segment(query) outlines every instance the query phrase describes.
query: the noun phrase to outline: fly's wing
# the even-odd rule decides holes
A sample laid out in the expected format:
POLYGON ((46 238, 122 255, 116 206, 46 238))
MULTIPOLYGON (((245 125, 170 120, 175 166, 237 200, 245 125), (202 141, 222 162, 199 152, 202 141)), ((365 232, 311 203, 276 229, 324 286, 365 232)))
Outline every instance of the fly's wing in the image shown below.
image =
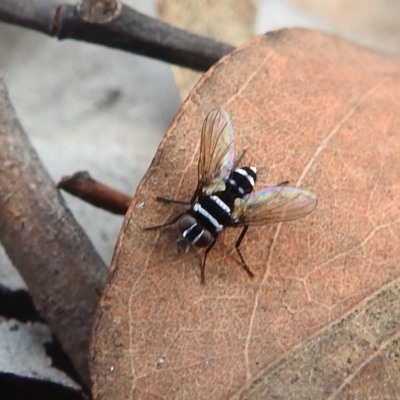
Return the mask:
POLYGON ((294 220, 305 216, 313 211, 317 204, 317 198, 312 192, 297 188, 280 186, 276 186, 252 193, 246 196, 242 199, 236 199, 232 216, 233 226, 258 225, 263 225, 268 223, 288 221, 294 220))
POLYGON ((234 137, 232 124, 228 112, 219 108, 211 111, 206 118, 203 124, 201 135, 200 157, 198 167, 198 188, 204 193, 208 195, 216 191, 225 189, 224 179, 228 177, 232 169, 234 160, 234 137))

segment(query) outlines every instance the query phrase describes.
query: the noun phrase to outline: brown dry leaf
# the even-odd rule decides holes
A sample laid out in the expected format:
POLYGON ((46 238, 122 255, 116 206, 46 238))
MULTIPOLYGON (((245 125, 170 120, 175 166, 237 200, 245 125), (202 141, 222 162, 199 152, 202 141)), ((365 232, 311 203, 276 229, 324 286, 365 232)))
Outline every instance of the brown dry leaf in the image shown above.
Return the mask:
POLYGON ((257 38, 226 57, 204 75, 183 106, 165 137, 151 166, 140 186, 126 218, 116 250, 107 286, 100 305, 94 332, 91 356, 94 396, 99 399, 399 399, 400 287, 398 281, 400 273, 400 159, 399 155, 400 107, 400 61, 364 50, 335 37, 312 31, 296 29, 274 32, 257 38), (244 256, 256 276, 251 281, 241 267, 233 246, 239 232, 235 229, 226 230, 210 254, 206 269, 206 285, 199 283, 200 252, 179 253, 176 244, 178 233, 175 227, 161 231, 142 232, 142 227, 163 223, 181 210, 179 206, 168 206, 154 202, 155 195, 189 199, 195 187, 201 123, 207 113, 218 105, 230 110, 235 130, 237 150, 247 148, 249 161, 260 168, 257 186, 262 187, 288 179, 294 184, 315 192, 319 199, 318 207, 310 216, 297 221, 250 229, 242 246, 244 256))
POLYGON ((290 0, 297 5, 305 9, 326 22, 339 34, 343 37, 369 48, 378 50, 390 54, 400 55, 400 23, 399 19, 400 11, 400 1, 364 0, 296 0, 290 0))
MULTIPOLYGON (((222 2, 211 1, 185 0, 158 0, 157 2, 161 17, 166 22, 183 29, 237 46, 248 40, 254 36, 254 23, 256 8, 255 0, 226 0, 222 2)), ((176 82, 179 88, 182 99, 185 99, 190 91, 201 76, 201 73, 182 67, 172 66, 176 82)))

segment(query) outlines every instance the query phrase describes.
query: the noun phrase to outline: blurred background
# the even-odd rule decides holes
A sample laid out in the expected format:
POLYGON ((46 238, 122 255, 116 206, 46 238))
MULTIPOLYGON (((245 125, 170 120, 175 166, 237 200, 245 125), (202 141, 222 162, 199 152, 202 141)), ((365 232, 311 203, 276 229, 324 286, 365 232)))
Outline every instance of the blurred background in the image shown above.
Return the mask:
MULTIPOLYGON (((56 182, 64 175, 70 175, 77 171, 86 170, 96 179, 132 196, 137 186, 150 163, 159 143, 183 101, 201 74, 142 57, 82 42, 57 40, 22 28, 0 24, 0 72, 4 77, 13 104, 22 124, 46 167, 56 182)), ((157 17, 173 25, 238 46, 259 34, 286 27, 306 27, 326 31, 378 52, 400 56, 400 0, 224 0, 217 2, 209 0, 124 0, 125 4, 153 17, 157 17)), ((110 262, 122 219, 86 204, 63 193, 76 218, 88 234, 106 263, 110 262)), ((25 288, 23 282, 0 247, 0 286, 14 290, 25 288)), ((48 337, 48 332, 41 326, 42 333, 35 335, 48 337)), ((20 373, 27 363, 15 367, 20 373)), ((6 367, 0 363, 0 371, 6 367)))

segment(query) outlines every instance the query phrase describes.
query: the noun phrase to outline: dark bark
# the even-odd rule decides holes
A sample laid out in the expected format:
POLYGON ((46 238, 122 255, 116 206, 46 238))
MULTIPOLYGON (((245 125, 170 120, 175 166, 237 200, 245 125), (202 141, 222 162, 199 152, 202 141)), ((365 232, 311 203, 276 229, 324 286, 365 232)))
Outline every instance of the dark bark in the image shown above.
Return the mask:
POLYGON ((92 321, 107 273, 107 269, 88 238, 65 206, 63 198, 59 194, 55 185, 42 165, 23 130, 9 101, 3 81, 0 78, 0 240, 13 264, 19 271, 27 284, 35 305, 59 340, 72 361, 87 388, 90 384, 87 354, 92 321))

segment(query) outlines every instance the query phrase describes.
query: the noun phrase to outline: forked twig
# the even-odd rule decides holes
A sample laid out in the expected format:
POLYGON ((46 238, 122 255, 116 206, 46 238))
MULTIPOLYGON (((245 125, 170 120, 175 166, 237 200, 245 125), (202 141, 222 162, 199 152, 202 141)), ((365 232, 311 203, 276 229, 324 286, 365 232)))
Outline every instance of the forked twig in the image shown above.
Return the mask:
POLYGON ((200 71, 204 71, 208 69, 222 57, 232 51, 234 47, 218 41, 188 32, 142 14, 115 0, 85 0, 78 6, 66 4, 62 5, 52 4, 45 0, 0 0, 0 21, 38 31, 42 33, 62 39, 73 39, 107 46, 146 56, 200 71))

